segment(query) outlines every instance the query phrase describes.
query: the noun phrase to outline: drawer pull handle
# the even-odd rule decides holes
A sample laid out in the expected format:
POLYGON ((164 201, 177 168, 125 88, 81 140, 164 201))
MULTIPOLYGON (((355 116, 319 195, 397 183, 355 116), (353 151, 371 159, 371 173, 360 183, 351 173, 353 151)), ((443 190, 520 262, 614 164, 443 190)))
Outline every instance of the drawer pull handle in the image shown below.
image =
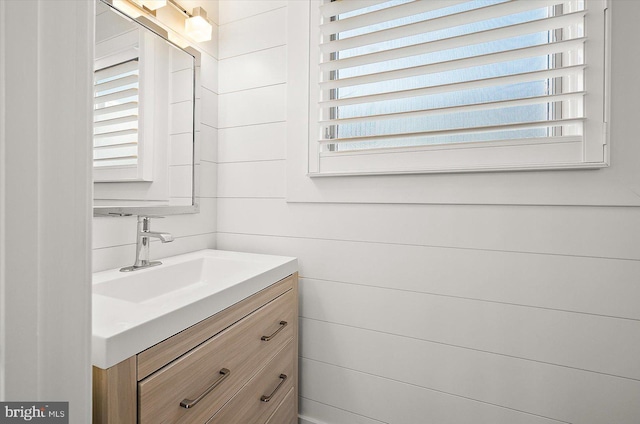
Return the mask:
POLYGON ((230 374, 230 369, 224 368, 219 371, 220 375, 221 374, 219 378, 199 396, 193 400, 185 398, 181 403, 180 401, 180 406, 187 409, 191 408, 197 404, 200 401, 208 394, 225 380, 230 374))
POLYGON ((285 328, 288 324, 286 321, 280 321, 279 324, 280 326, 275 332, 268 336, 262 336, 261 339, 263 341, 269 341, 274 338, 277 334, 285 328))
POLYGON ((283 374, 280 374, 279 378, 282 380, 280 382, 270 395, 266 396, 266 395, 261 396, 260 400, 263 402, 269 402, 284 383, 287 379, 287 375, 283 374))

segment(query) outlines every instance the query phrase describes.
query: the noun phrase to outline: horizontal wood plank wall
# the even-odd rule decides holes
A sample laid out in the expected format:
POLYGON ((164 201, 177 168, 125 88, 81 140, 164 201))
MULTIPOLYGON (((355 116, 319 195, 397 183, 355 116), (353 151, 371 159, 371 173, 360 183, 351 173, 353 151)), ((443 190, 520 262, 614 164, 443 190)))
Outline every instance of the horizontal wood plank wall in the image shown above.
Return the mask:
MULTIPOLYGON (((200 160, 196 167, 199 174, 199 192, 200 214, 194 214, 169 216, 164 219, 152 220, 152 229, 171 233, 175 237, 173 242, 163 244, 156 240, 152 240, 150 250, 152 258, 165 257, 207 248, 216 248, 217 168, 218 106, 218 72, 217 39, 215 36, 212 41, 203 44, 196 91, 196 114, 200 114, 201 121, 196 125, 196 136, 200 150, 200 160)), ((93 271, 99 271, 133 264, 135 258, 136 230, 136 217, 126 217, 108 218, 98 217, 93 219, 93 271)), ((206 7, 209 19, 214 21, 214 32, 217 36, 217 1, 211 1, 206 7)))
POLYGON ((220 249, 298 256, 300 267, 300 330, 301 422, 305 424, 412 424, 421 423, 483 424, 602 423, 637 424, 640 418, 640 213, 637 208, 525 206, 502 205, 488 206, 386 204, 308 204, 285 202, 286 120, 284 113, 286 82, 286 1, 238 1, 220 3, 220 121, 218 155, 217 244, 220 249))

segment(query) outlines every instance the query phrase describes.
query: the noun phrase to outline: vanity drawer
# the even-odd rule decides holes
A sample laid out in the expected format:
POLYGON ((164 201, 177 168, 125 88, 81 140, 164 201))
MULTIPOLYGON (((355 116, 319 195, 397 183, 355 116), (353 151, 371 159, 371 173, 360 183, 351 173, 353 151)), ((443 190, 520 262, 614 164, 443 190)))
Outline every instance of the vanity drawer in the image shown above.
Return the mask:
POLYGON ((138 382, 212 337, 220 332, 289 290, 293 289, 295 280, 293 275, 274 284, 238 303, 194 325, 138 354, 137 359, 137 376, 138 382))
POLYGON ((297 424, 298 420, 296 410, 296 406, 295 399, 297 395, 295 389, 296 388, 291 388, 281 403, 276 410, 269 418, 265 424, 297 424))
MULTIPOLYGON (((206 424, 237 424, 241 423, 254 424, 264 424, 282 402, 295 385, 294 362, 298 359, 294 357, 294 343, 291 339, 284 348, 263 368, 220 410, 206 424), (268 401, 262 401, 266 396, 270 397, 268 401)), ((285 421, 279 421, 278 424, 286 424, 294 421, 289 417, 285 417, 285 421)))
POLYGON ((286 342, 290 342, 294 334, 295 293, 291 290, 252 313, 248 316, 138 383, 138 416, 140 424, 177 423, 203 423, 219 409, 262 367, 279 351, 286 342), (195 400, 202 399, 188 409, 180 405, 182 401, 195 400), (274 335, 272 339, 264 340, 265 336, 274 335), (212 390, 208 390, 215 382, 219 382, 212 390))

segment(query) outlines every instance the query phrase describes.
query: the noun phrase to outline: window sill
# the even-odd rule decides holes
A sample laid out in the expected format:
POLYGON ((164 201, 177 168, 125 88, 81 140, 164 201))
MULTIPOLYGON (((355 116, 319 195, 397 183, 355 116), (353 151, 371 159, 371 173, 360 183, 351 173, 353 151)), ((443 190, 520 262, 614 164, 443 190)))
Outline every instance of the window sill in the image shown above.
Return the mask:
POLYGON ((549 164, 524 166, 476 167, 470 167, 439 169, 435 168, 431 169, 394 170, 368 171, 336 172, 329 172, 307 173, 307 177, 314 178, 356 176, 412 175, 419 174, 446 174, 497 172, 512 172, 535 171, 558 170, 574 170, 579 169, 583 170, 588 169, 595 170, 609 167, 608 163, 603 162, 601 163, 563 164, 549 164))

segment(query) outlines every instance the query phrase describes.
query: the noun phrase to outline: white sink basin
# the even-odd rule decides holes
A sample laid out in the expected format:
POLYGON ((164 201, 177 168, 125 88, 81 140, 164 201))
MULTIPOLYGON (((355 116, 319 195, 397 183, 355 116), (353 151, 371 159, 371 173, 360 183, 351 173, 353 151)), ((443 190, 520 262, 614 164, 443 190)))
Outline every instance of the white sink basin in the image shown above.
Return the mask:
POLYGON ((131 356, 234 304, 297 271, 297 262, 295 258, 214 250, 204 250, 162 259, 163 265, 124 274, 117 269, 93 274, 93 313, 92 362, 95 366, 106 369, 131 356))

